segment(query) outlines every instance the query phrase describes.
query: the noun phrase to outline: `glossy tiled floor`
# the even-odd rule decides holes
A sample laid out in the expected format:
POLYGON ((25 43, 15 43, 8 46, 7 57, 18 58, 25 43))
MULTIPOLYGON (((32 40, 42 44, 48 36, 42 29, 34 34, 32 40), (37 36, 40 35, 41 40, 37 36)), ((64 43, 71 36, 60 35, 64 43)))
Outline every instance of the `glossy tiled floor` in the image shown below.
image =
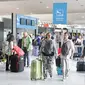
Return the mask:
POLYGON ((76 72, 76 61, 71 61, 70 64, 70 69, 69 76, 65 81, 61 81, 62 77, 63 76, 57 76, 55 69, 55 68, 54 66, 53 73, 53 78, 52 79, 48 77, 45 81, 40 80, 38 81, 39 80, 35 81, 31 81, 30 78, 30 73, 29 75, 30 71, 30 68, 25 67, 25 71, 20 73, 16 73, 6 72, 4 70, 4 65, 0 65, 0 85, 85 85, 85 73, 80 73, 76 72))

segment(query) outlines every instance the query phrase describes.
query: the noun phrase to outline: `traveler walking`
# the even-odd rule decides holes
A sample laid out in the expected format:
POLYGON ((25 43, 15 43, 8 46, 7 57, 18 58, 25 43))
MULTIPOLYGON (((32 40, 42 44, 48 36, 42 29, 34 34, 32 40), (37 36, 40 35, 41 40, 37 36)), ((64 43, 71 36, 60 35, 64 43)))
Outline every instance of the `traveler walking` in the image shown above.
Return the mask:
POLYGON ((74 52, 74 45, 71 39, 70 41, 69 38, 68 40, 69 34, 70 33, 66 32, 64 34, 64 39, 63 44, 61 50, 62 48, 61 53, 61 64, 63 72, 63 81, 67 75, 68 77, 69 66, 69 62, 70 56, 71 58, 74 52))
POLYGON ((50 77, 52 77, 52 62, 54 54, 56 53, 54 45, 51 39, 51 34, 49 33, 46 34, 46 38, 47 39, 43 40, 41 47, 42 56, 43 64, 43 75, 45 80, 47 77, 47 70, 49 73, 50 77))

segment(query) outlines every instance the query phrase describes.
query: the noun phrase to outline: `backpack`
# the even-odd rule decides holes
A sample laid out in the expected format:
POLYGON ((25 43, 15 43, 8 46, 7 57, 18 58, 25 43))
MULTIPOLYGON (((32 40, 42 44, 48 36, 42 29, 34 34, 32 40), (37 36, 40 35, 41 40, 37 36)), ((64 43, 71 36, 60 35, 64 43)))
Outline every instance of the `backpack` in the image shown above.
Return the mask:
POLYGON ((7 36, 7 41, 9 41, 10 35, 9 33, 7 36))
POLYGON ((7 41, 9 42, 14 40, 14 38, 13 34, 8 34, 7 37, 7 41))
POLYGON ((33 39, 32 42, 33 47, 34 46, 38 46, 38 43, 36 39, 33 39))
POLYGON ((44 52, 42 53, 46 56, 53 56, 54 55, 53 48, 52 40, 46 40, 45 43, 44 48, 44 52))
POLYGON ((22 39, 19 39, 18 44, 18 45, 21 49, 22 45, 22 39))
POLYGON ((39 47, 41 43, 41 40, 39 36, 36 40, 38 45, 39 47))
POLYGON ((69 53, 71 46, 71 45, 70 41, 66 41, 68 42, 63 43, 62 47, 61 52, 63 56, 67 56, 69 53), (69 46, 68 47, 68 45, 69 45, 69 46))

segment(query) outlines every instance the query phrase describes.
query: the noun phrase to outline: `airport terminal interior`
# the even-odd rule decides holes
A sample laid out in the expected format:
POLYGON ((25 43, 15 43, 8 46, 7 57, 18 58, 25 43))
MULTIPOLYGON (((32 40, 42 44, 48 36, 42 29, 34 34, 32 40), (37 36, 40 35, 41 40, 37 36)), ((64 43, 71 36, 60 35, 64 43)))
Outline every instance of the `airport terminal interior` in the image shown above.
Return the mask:
POLYGON ((85 85, 85 0, 0 0, 0 85, 85 85), (67 41, 63 41, 66 40, 67 38, 67 41))

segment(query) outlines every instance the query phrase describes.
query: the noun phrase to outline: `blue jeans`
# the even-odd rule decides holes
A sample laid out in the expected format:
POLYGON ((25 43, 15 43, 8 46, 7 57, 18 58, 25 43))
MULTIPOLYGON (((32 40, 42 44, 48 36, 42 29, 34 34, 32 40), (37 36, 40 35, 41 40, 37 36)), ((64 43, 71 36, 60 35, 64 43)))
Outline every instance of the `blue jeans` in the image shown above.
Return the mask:
POLYGON ((26 64, 26 58, 27 60, 27 66, 29 66, 29 52, 26 52, 24 55, 24 67, 26 64))
POLYGON ((85 40, 83 40, 83 45, 85 45, 85 40))
POLYGON ((28 52, 26 47, 24 47, 23 50, 25 52, 24 57, 24 67, 26 64, 26 58, 27 60, 27 66, 29 66, 29 52, 28 52))
POLYGON ((78 47, 78 53, 82 53, 82 47, 78 47))
POLYGON ((29 66, 29 53, 26 48, 25 46, 24 49, 23 49, 25 53, 24 56, 24 67, 26 64, 26 58, 27 60, 27 66, 29 66))

